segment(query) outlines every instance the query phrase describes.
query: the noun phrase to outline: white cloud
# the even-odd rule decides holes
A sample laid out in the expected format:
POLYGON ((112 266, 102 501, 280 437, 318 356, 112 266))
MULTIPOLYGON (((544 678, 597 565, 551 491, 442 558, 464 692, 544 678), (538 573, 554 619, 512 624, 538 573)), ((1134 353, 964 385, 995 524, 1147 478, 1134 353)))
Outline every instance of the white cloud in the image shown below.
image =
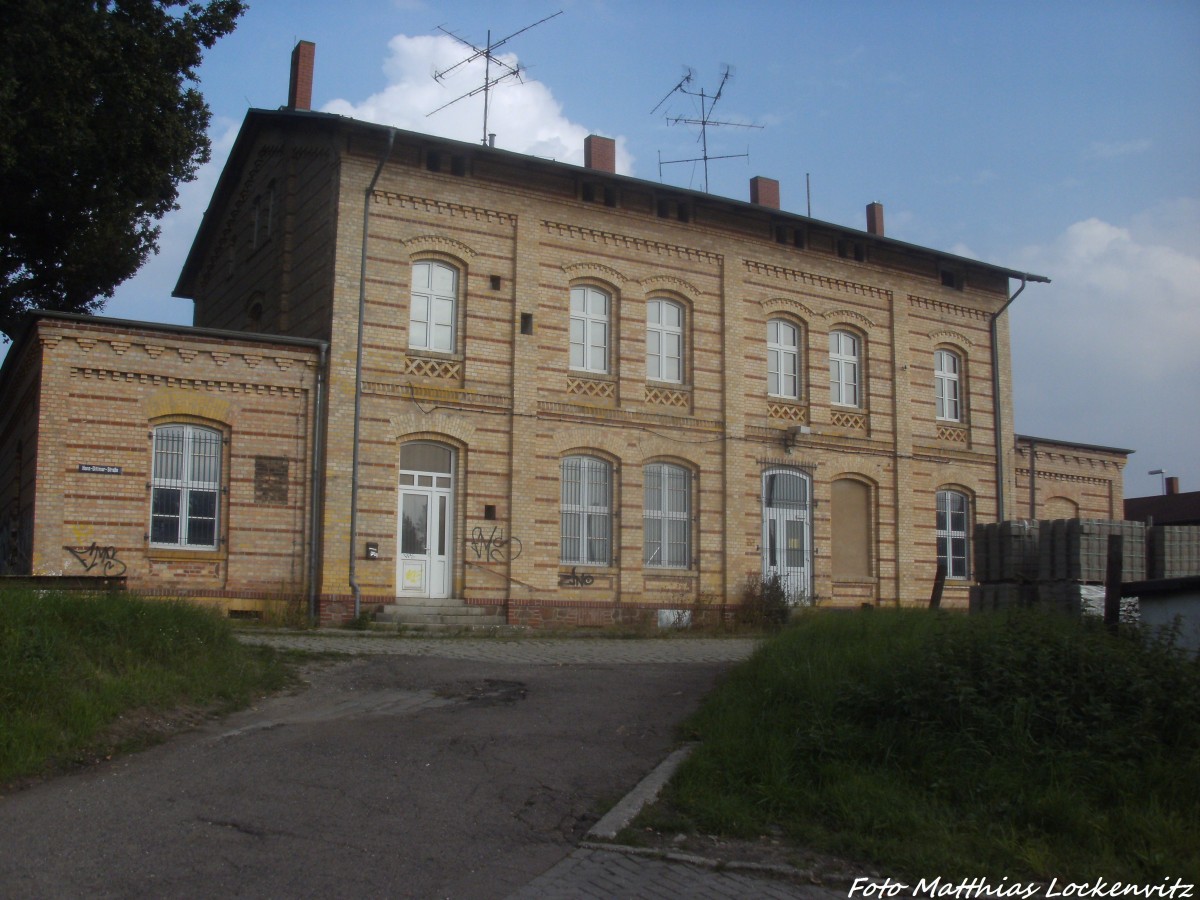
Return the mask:
MULTIPOLYGON (((325 105, 323 111, 396 127, 466 141, 482 141, 484 93, 462 99, 432 115, 428 114, 484 85, 485 65, 482 59, 458 66, 441 81, 435 81, 432 73, 447 70, 470 55, 470 51, 449 36, 396 36, 389 43, 390 55, 383 67, 388 83, 385 88, 358 103, 338 98, 325 105)), ((496 147, 582 166, 584 140, 590 132, 586 126, 570 121, 548 87, 523 73, 523 82, 509 77, 489 92, 488 131, 496 133, 496 147)), ((624 138, 617 138, 617 171, 631 173, 634 159, 628 152, 624 138)), ((498 59, 516 69, 520 63, 514 54, 503 54, 498 59)), ((490 72, 493 79, 498 75, 495 65, 490 72)))
POLYGON ((1148 138, 1123 141, 1095 141, 1089 147, 1086 153, 1087 158, 1104 160, 1121 158, 1146 152, 1152 147, 1152 142, 1148 138))
MULTIPOLYGON (((1200 442, 1200 417, 1196 416, 1200 379, 1200 255, 1184 236, 1200 233, 1200 202, 1184 198, 1157 206, 1119 225, 1093 218, 1074 223, 1049 245, 1028 248, 1016 257, 1023 269, 1052 277, 1051 285, 1033 285, 1012 308, 1014 371, 1018 430, 1051 437, 1128 447, 1140 451, 1127 476, 1136 476, 1143 462, 1196 476, 1194 447, 1200 442)), ((1129 495, 1145 492, 1134 479, 1129 495)))

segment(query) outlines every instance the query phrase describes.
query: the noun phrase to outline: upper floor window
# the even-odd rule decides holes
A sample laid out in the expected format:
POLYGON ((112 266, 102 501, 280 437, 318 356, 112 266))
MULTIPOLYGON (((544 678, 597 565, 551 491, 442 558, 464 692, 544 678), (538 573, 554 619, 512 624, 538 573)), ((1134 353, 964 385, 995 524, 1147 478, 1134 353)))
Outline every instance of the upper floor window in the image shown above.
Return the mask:
POLYGON ((959 356, 952 351, 939 349, 935 351, 935 389, 937 412, 937 419, 956 422, 961 421, 960 386, 961 361, 959 356))
POLYGON ((420 261, 412 265, 412 296, 409 335, 409 348, 416 350, 429 350, 441 352, 453 352, 455 347, 458 271, 451 266, 437 261, 420 261))
POLYGON ((800 330, 797 326, 782 319, 770 319, 767 326, 768 362, 768 392, 769 396, 798 399, 800 395, 800 351, 799 346, 800 330))
POLYGON ((603 290, 589 286, 578 286, 570 290, 570 308, 569 365, 571 369, 602 374, 608 373, 610 298, 603 290))
POLYGON ((220 433, 212 429, 186 424, 161 425, 154 429, 151 493, 151 516, 150 543, 156 547, 212 550, 218 547, 218 517, 221 480, 222 438, 220 433))
POLYGON ((854 335, 845 331, 832 331, 830 335, 830 366, 831 404, 856 407, 860 405, 860 340, 854 335))
POLYGON ((608 565, 611 559, 612 510, 611 497, 611 466, 603 460, 585 456, 571 456, 563 459, 561 467, 561 500, 560 559, 563 564, 608 565))
POLYGON ((968 539, 969 501, 966 495, 960 492, 951 490, 939 490, 937 494, 936 527, 937 553, 938 562, 945 566, 946 577, 956 579, 968 579, 968 539))
POLYGON ((644 561, 647 566, 685 568, 691 565, 690 539, 691 535, 690 511, 691 472, 683 467, 662 463, 646 466, 644 488, 644 561))
POLYGON ((647 378, 651 380, 681 383, 683 379, 684 311, 681 305, 673 301, 653 299, 648 302, 647 323, 647 378))

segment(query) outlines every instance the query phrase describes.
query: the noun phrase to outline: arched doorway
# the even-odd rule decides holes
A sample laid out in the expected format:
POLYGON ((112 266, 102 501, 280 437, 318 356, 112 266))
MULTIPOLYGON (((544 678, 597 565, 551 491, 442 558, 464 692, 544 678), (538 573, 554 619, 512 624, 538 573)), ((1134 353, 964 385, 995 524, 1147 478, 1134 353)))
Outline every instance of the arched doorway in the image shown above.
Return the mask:
POLYGON ((454 450, 449 447, 432 442, 418 441, 401 446, 398 488, 397 569, 397 596, 404 598, 447 598, 451 594, 453 563, 452 555, 454 498, 453 491, 454 450))
POLYGON ((764 577, 779 575, 791 603, 807 602, 811 594, 811 539, 810 522, 811 484, 808 476, 795 470, 775 467, 764 472, 762 486, 763 531, 762 546, 762 568, 764 577))

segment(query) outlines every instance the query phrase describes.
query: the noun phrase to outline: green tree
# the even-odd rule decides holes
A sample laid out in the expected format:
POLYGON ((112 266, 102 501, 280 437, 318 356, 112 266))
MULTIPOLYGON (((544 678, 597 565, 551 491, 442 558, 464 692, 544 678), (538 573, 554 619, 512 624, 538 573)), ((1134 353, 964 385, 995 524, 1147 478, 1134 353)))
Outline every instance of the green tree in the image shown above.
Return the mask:
POLYGON ((132 275, 157 247, 159 217, 177 207, 178 183, 195 179, 197 168, 209 159, 209 109, 194 84, 203 52, 233 30, 246 5, 240 0, 0 0, 0 293, 0 331, 11 338, 23 312, 35 308, 85 313, 98 312, 120 283, 132 275))

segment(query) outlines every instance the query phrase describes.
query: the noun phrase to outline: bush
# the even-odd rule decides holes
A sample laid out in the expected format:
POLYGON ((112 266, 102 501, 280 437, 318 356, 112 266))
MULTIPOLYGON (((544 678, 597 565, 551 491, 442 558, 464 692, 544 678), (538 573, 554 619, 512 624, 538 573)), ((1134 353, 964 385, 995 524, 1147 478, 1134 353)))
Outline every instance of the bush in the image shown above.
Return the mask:
POLYGON ((769 576, 757 575, 748 575, 742 589, 741 604, 738 614, 739 624, 761 627, 776 628, 786 623, 791 612, 785 587, 778 574, 773 573, 769 576))

